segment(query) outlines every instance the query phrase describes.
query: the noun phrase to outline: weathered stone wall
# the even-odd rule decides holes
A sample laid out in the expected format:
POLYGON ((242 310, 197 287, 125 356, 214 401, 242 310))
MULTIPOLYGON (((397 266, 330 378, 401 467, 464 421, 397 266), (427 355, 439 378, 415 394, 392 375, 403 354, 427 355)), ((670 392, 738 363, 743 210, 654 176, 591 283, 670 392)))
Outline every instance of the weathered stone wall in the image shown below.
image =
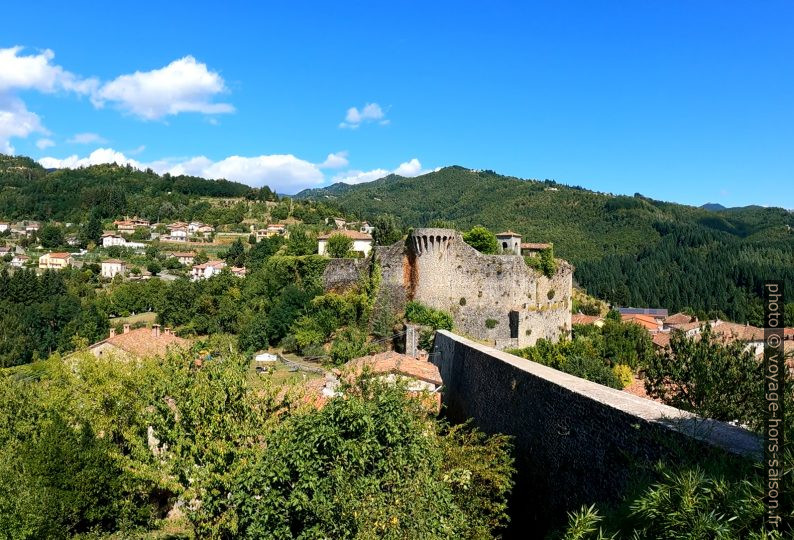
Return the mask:
POLYGON ((407 240, 388 247, 377 249, 377 258, 381 263, 384 287, 401 287, 404 294, 403 301, 416 300, 426 305, 450 312, 455 320, 456 327, 461 333, 492 342, 500 348, 532 346, 540 337, 554 341, 571 330, 570 316, 572 289, 572 267, 564 261, 559 261, 557 272, 549 278, 528 267, 520 255, 483 255, 465 243, 457 231, 445 229, 415 229, 407 240), (516 311, 518 332, 511 334, 510 311, 516 311))
POLYGON ((596 384, 476 343, 451 333, 440 331, 436 335, 432 360, 439 368, 443 383, 442 402, 447 415, 454 421, 473 419, 476 426, 488 433, 504 433, 513 437, 518 474, 511 504, 512 522, 509 537, 540 538, 551 527, 564 523, 566 511, 600 501, 618 500, 628 486, 634 465, 651 463, 662 458, 675 460, 684 455, 697 459, 718 455, 732 459, 759 459, 762 444, 754 434, 724 423, 700 419, 689 413, 596 384))
POLYGON ((346 290, 356 285, 360 280, 362 273, 369 265, 370 261, 366 259, 338 259, 332 258, 328 262, 323 274, 323 284, 326 291, 341 291, 346 290))

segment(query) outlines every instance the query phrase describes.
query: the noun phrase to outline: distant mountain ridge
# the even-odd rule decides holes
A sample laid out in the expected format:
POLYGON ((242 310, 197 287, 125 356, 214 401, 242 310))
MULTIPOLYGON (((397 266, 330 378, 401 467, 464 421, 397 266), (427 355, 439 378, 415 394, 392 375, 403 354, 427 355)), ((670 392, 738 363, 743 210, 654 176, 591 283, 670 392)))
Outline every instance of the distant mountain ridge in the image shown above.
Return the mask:
POLYGON ((300 192, 295 198, 325 201, 339 206, 345 212, 368 220, 380 214, 394 214, 408 227, 424 226, 435 220, 451 222, 462 231, 480 223, 495 232, 510 229, 523 235, 524 241, 554 242, 556 254, 577 266, 575 278, 592 293, 621 305, 660 307, 676 310, 686 307, 721 311, 735 320, 760 322, 760 298, 763 279, 773 275, 794 288, 794 241, 792 237, 794 214, 784 209, 753 206, 712 210, 656 200, 637 194, 633 196, 605 194, 550 181, 527 180, 454 166, 411 178, 392 175, 372 182, 354 185, 339 184, 300 192))

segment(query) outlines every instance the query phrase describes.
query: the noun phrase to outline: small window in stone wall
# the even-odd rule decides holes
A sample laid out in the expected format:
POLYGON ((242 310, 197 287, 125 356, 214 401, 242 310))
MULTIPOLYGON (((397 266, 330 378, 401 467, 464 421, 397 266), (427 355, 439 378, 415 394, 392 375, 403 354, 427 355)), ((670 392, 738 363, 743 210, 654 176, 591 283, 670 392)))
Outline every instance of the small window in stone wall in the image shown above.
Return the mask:
POLYGON ((550 300, 554 298, 555 294, 555 290, 554 289, 550 289, 547 294, 547 298, 550 300))
POLYGON ((459 305, 461 306, 465 306, 467 302, 465 297, 461 297, 459 301, 459 305))

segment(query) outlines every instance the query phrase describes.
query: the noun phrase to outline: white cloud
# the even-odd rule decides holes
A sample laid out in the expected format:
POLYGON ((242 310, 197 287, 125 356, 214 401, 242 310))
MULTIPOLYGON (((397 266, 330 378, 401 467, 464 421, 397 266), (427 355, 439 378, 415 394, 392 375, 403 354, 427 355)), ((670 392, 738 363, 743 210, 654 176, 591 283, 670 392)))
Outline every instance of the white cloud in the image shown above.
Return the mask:
MULTIPOLYGON (((35 132, 48 134, 38 115, 28 110, 17 94, 23 91, 36 91, 44 93, 65 92, 89 96, 97 108, 109 103, 130 114, 149 120, 159 119, 166 116, 189 112, 216 114, 234 112, 232 104, 213 102, 214 97, 227 91, 223 78, 190 55, 174 61, 164 67, 150 71, 122 75, 104 84, 94 77, 85 78, 68 71, 54 63, 55 53, 47 49, 27 54, 21 45, 8 48, 0 48, 0 152, 14 152, 10 138, 24 138, 35 132)), ((72 140, 78 143, 107 143, 102 137, 80 139, 80 134, 72 140)))
POLYGON ((107 143, 107 140, 101 136, 95 133, 86 132, 88 133, 79 133, 67 140, 68 143, 81 144, 103 144, 107 143))
POLYGON ((61 90, 71 91, 80 94, 89 94, 95 89, 98 83, 94 78, 83 79, 59 66, 52 63, 55 55, 52 50, 47 49, 37 54, 29 55, 19 55, 24 49, 19 46, 0 49, 0 93, 15 90, 35 89, 41 92, 49 93, 61 90))
POLYGON ((44 149, 55 146, 56 143, 52 140, 47 138, 42 138, 36 141, 36 146, 40 149, 44 149))
POLYGON ((390 174, 396 174, 401 176, 410 177, 418 176, 430 172, 430 170, 423 169, 420 162, 416 157, 406 162, 401 163, 399 166, 392 170, 388 170, 380 168, 368 171, 350 170, 340 173, 333 177, 332 182, 341 182, 349 184, 358 184, 368 182, 382 178, 390 174))
POLYGON ((340 152, 332 153, 328 154, 327 158, 318 167, 325 168, 339 168, 347 166, 349 164, 347 151, 342 151, 340 152))
POLYGON ((345 128, 356 129, 362 124, 377 122, 382 125, 388 124, 389 120, 385 119, 385 114, 379 104, 375 103, 368 103, 360 110, 356 107, 350 107, 347 111, 345 120, 339 124, 339 128, 345 128))
POLYGON ((205 114, 229 113, 234 111, 232 104, 212 102, 213 96, 227 91, 223 78, 216 72, 210 71, 204 63, 198 62, 190 55, 172 62, 163 68, 145 72, 136 71, 132 74, 122 75, 113 80, 102 85, 93 96, 93 102, 100 107, 106 102, 111 102, 124 111, 144 119, 151 120, 186 112, 197 112, 205 114))
POLYGON ((48 130, 44 127, 38 115, 28 110, 23 102, 18 98, 11 96, 6 96, 0 93, 0 152, 14 154, 14 148, 9 141, 13 137, 24 138, 33 133, 49 134, 48 130))
POLYGON ((127 157, 122 153, 109 148, 100 148, 93 151, 86 157, 80 158, 75 154, 62 159, 50 157, 44 157, 38 160, 41 165, 46 168, 75 168, 106 163, 117 163, 121 165, 129 164, 138 168, 146 168, 143 164, 127 157))

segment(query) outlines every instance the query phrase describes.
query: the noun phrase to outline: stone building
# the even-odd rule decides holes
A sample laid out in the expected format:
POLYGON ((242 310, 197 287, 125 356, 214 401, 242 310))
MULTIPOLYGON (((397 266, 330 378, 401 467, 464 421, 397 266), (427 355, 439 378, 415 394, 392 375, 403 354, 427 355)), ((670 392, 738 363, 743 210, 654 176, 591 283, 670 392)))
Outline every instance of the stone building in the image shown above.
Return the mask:
POLYGON ((495 235, 499 244, 500 251, 505 254, 510 254, 521 255, 521 235, 509 230, 495 235))
POLYGON ((559 259, 556 271, 550 278, 529 267, 520 255, 521 237, 509 231, 508 254, 484 255, 465 243, 457 230, 422 228, 414 230, 407 240, 398 242, 391 246, 376 248, 376 257, 381 266, 382 277, 380 294, 388 295, 396 305, 395 309, 400 310, 407 301, 413 300, 453 314, 457 332, 494 344, 498 348, 533 346, 541 338, 556 341, 571 331, 572 265, 559 259))

